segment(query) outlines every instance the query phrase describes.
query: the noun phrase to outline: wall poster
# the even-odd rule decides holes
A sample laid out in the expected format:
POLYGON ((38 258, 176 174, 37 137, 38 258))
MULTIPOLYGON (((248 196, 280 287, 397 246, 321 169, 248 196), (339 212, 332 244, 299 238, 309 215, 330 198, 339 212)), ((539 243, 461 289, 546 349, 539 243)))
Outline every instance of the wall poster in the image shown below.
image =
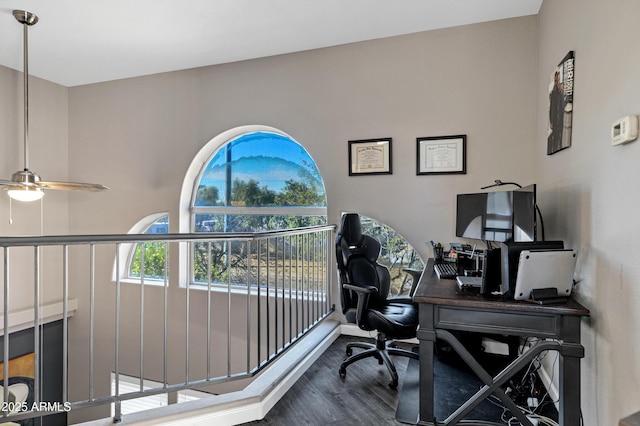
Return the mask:
POLYGON ((547 155, 551 155, 559 151, 571 147, 572 121, 573 98, 574 82, 574 52, 570 51, 552 72, 549 87, 549 121, 547 137, 547 155))

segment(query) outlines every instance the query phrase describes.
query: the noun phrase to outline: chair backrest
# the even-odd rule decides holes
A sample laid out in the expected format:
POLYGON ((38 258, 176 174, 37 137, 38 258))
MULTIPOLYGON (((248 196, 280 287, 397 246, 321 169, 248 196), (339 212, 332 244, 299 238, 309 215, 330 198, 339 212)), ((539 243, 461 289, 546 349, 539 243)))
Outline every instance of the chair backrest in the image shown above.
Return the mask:
POLYGON ((369 306, 374 307, 386 299, 389 293, 390 283, 390 275, 387 268, 377 263, 381 247, 377 240, 369 236, 362 234, 362 228, 359 215, 354 213, 349 213, 342 216, 340 226, 336 238, 336 254, 338 274, 340 279, 343 313, 357 306, 357 296, 351 291, 341 286, 346 283, 356 285, 375 286, 379 291, 371 295, 369 301, 369 306))

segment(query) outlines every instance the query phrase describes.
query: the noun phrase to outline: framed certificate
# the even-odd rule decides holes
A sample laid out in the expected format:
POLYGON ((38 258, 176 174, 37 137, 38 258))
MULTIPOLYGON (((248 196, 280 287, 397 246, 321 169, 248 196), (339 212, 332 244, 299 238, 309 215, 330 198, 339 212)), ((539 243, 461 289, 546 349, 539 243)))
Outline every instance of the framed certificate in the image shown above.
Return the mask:
POLYGON ((392 174, 391 148, 392 138, 382 138, 380 139, 356 140, 348 142, 349 152, 349 176, 377 174, 392 174))
POLYGON ((466 135, 454 135, 452 136, 425 137, 417 138, 417 175, 436 174, 466 174, 466 135))

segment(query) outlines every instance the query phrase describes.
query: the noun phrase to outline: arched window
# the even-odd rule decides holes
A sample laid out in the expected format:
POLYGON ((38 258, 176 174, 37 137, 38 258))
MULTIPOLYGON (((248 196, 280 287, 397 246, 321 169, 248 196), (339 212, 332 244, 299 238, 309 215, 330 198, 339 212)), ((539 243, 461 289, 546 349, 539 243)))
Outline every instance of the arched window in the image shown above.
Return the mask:
POLYGON ((404 237, 392 228, 387 225, 369 217, 361 215, 361 221, 363 229, 363 233, 376 239, 381 245, 381 252, 378 258, 378 262, 384 265, 389 269, 391 276, 391 293, 396 296, 401 295, 407 295, 411 287, 410 276, 403 271, 404 268, 411 268, 420 270, 424 269, 424 263, 418 253, 404 237))
MULTIPOLYGON (((182 212, 180 227, 181 232, 254 232, 278 230, 327 224, 326 200, 324 182, 314 161, 302 145, 280 130, 264 126, 243 126, 220 134, 210 141, 197 155, 188 171, 183 185, 182 202, 189 196, 188 218, 182 212), (188 221, 188 228, 183 225, 188 221)), ((181 279, 197 283, 207 282, 206 258, 223 259, 235 249, 225 243, 211 247, 204 244, 194 244, 188 255, 191 259, 191 278, 183 274, 181 279)), ((213 280, 218 283, 227 274, 225 262, 218 261, 213 280)))
MULTIPOLYGON (((141 281, 141 276, 143 272, 145 283, 161 280, 165 279, 165 244, 158 242, 146 242, 148 243, 127 244, 123 245, 119 252, 119 260, 120 270, 118 271, 118 263, 114 264, 114 271, 113 280, 115 281, 118 276, 122 280, 137 282, 141 281), (143 247, 144 249, 144 266, 143 263, 143 247)), ((165 234, 169 232, 169 217, 167 212, 150 214, 139 221, 129 230, 128 234, 165 234)))
POLYGON ((194 189, 191 213, 191 232, 254 232, 326 224, 326 200, 323 181, 314 162, 303 147, 287 135, 273 131, 255 131, 243 133, 226 142, 217 149, 202 168, 194 189))

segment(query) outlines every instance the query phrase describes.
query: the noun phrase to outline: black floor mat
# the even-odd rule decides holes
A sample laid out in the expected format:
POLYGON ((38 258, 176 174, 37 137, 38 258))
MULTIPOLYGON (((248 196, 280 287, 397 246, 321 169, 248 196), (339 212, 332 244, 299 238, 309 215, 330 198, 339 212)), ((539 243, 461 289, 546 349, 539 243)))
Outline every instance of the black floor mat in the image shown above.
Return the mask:
MULTIPOLYGON (((438 421, 443 421, 471 396, 477 392, 483 384, 479 378, 468 368, 459 361, 451 362, 444 362, 434 355, 434 391, 436 396, 434 407, 435 416, 438 421)), ((419 409, 419 360, 410 359, 407 368, 406 374, 400 391, 396 414, 396 419, 402 423, 417 424, 419 409)), ((502 419, 503 408, 485 399, 466 416, 464 420, 476 420, 501 424, 506 424, 502 419)), ((506 418, 511 417, 509 412, 506 418)))

